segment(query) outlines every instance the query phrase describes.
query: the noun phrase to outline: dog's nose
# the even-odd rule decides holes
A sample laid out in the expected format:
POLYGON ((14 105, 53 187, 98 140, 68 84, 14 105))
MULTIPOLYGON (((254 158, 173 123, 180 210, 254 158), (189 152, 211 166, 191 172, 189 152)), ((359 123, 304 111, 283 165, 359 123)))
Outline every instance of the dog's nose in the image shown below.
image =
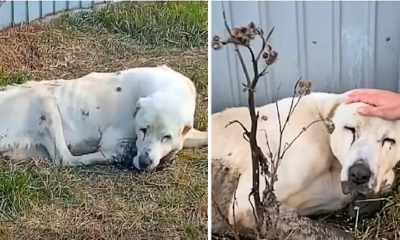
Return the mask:
POLYGON ((146 154, 147 155, 143 155, 139 156, 139 165, 142 171, 143 170, 144 170, 148 168, 148 166, 152 164, 152 161, 148 155, 146 154))
POLYGON ((366 164, 353 164, 355 165, 351 166, 349 170, 350 180, 354 183, 358 185, 364 184, 368 182, 371 176, 371 172, 369 168, 366 164))

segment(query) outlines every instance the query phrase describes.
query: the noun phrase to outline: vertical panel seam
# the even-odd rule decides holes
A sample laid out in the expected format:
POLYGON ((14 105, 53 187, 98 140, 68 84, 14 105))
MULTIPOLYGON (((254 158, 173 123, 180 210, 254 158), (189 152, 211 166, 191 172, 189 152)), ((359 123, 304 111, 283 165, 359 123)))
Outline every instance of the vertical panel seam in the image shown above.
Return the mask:
POLYGON ((43 18, 43 5, 42 0, 40 0, 39 3, 39 17, 42 18, 43 18))
POLYGON ((302 6, 302 17, 303 35, 303 39, 304 57, 303 57, 305 61, 304 65, 305 73, 305 77, 308 78, 309 76, 308 72, 309 73, 308 69, 309 65, 308 60, 308 55, 307 40, 308 42, 307 35, 307 29, 306 12, 306 8, 305 6, 306 2, 304 1, 301 2, 302 6))
POLYGON ((28 24, 30 22, 29 15, 29 10, 30 12, 29 5, 29 1, 25 1, 26 11, 25 16, 26 20, 25 20, 28 24))
MULTIPOLYGON (((241 84, 242 82, 240 79, 240 74, 238 73, 242 73, 244 75, 243 71, 241 70, 242 68, 240 64, 239 60, 236 53, 232 55, 234 55, 234 60, 236 76, 236 81, 235 79, 237 90, 233 93, 237 94, 234 96, 237 96, 237 100, 235 97, 233 99, 237 101, 233 104, 236 106, 239 105, 243 105, 242 95, 240 90, 242 86, 241 84)), ((235 2, 228 2, 229 10, 229 17, 230 27, 233 28, 235 27, 233 18, 232 9, 232 4, 235 2)), ((246 64, 246 60, 244 59, 245 64, 246 64)))
POLYGON ((299 70, 300 74, 300 77, 305 78, 307 78, 307 74, 305 60, 306 62, 305 54, 306 56, 305 49, 305 44, 307 44, 303 41, 305 40, 304 34, 305 34, 303 26, 304 26, 304 15, 302 10, 301 12, 301 7, 299 6, 300 2, 295 2, 295 7, 296 23, 297 37, 298 65, 299 70))
POLYGON ((333 3, 332 1, 332 34, 333 44, 332 48, 333 64, 332 69, 333 73, 333 77, 331 85, 331 91, 336 92, 340 91, 341 81, 341 11, 340 4, 342 3, 338 2, 334 1, 333 3))
POLYGON ((14 1, 11 1, 11 26, 14 26, 15 22, 14 11, 14 1))
MULTIPOLYGON (((231 90, 231 95, 230 93, 231 101, 231 106, 237 105, 236 104, 235 98, 234 96, 235 92, 233 88, 233 84, 232 69, 231 70, 232 63, 230 57, 231 57, 228 45, 226 48, 226 56, 228 64, 228 70, 227 68, 229 79, 228 77, 229 86, 231 90)), ((220 2, 221 6, 221 9, 226 12, 225 9, 225 5, 223 1, 220 2)), ((224 30, 223 30, 225 38, 225 40, 228 36, 228 33, 225 31, 225 28, 223 28, 224 30)), ((229 1, 227 4, 231 4, 229 1)), ((219 24, 221 24, 220 22, 219 24)), ((224 24, 223 22, 222 24, 224 24)))
POLYGON ((377 2, 371 1, 372 2, 368 2, 369 7, 368 11, 369 19, 369 27, 368 32, 369 30, 368 36, 369 34, 369 50, 372 51, 372 55, 370 51, 369 59, 370 63, 365 66, 369 69, 366 69, 366 73, 370 75, 366 78, 368 80, 367 87, 373 87, 375 83, 376 61, 376 56, 375 58, 376 50, 376 38, 377 30, 376 26, 377 20, 377 2))
MULTIPOLYGON (((263 25, 260 24, 261 28, 265 26, 264 32, 264 36, 266 39, 266 35, 272 28, 272 26, 270 22, 271 18, 269 17, 270 15, 270 10, 269 1, 260 1, 258 2, 259 6, 259 12, 260 22, 265 21, 265 24, 263 25), (266 16, 267 17, 262 17, 262 16, 266 16)), ((274 74, 273 67, 269 68, 268 73, 263 76, 261 80, 264 82, 265 99, 265 103, 270 103, 268 102, 273 101, 274 97, 271 89, 274 89, 274 83, 275 79, 274 74)), ((273 36, 272 36, 269 41, 273 47, 273 36)), ((263 63, 262 68, 263 70, 264 65, 263 63)))

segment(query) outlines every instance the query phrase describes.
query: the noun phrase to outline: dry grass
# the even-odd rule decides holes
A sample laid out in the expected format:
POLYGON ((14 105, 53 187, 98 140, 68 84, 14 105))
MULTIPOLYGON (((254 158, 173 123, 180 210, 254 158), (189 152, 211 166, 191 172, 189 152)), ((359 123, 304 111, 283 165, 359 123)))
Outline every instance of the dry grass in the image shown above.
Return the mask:
MULTIPOLYGON (((207 203, 208 199, 207 186, 207 149, 193 150, 182 151, 173 165, 159 172, 136 175, 113 167, 57 168, 39 160, 14 166, 3 160, 0 164, 0 235, 2 239, 207 239, 207 203)), ((42 80, 60 78, 69 79, 78 77, 93 71, 114 71, 131 67, 166 64, 188 76, 193 80, 199 92, 195 126, 203 130, 207 130, 207 71, 207 49, 203 47, 190 48, 188 44, 183 47, 171 46, 162 41, 156 42, 150 48, 133 40, 102 25, 83 24, 76 28, 72 29, 74 21, 68 23, 34 24, 6 29, 0 32, 0 84, 21 83, 29 79, 42 80)), ((151 10, 156 12, 157 8, 150 4, 151 10)), ((155 36, 149 34, 149 39, 155 36)))
POLYGON ((347 208, 337 212, 328 215, 318 216, 317 218, 319 221, 327 223, 352 233, 355 239, 371 240, 376 239, 389 240, 400 239, 400 168, 399 164, 396 168, 396 174, 397 178, 395 182, 395 185, 391 193, 381 198, 383 209, 373 217, 370 217, 359 220, 356 227, 356 219, 351 219, 347 213, 347 208))

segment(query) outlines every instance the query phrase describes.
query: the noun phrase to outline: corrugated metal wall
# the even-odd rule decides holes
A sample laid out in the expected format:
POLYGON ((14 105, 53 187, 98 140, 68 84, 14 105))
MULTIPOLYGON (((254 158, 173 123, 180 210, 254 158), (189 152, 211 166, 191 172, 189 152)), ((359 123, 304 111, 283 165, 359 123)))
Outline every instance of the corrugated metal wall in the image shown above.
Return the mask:
MULTIPOLYGON (((294 84, 299 77, 312 81, 314 91, 341 92, 360 87, 371 87, 395 91, 399 91, 400 64, 399 59, 400 29, 400 2, 349 2, 316 2, 272 1, 248 2, 240 1, 230 2, 212 1, 212 35, 216 34, 222 37, 228 37, 223 24, 222 10, 225 9, 229 25, 234 26, 246 25, 249 21, 253 21, 266 32, 275 27, 270 43, 279 54, 278 63, 272 67, 267 75, 258 86, 256 96, 257 106, 285 97, 291 96, 294 84), (280 89, 277 96, 277 90, 280 85, 280 89)), ((235 52, 230 47, 218 51, 212 50, 212 112, 220 111, 227 107, 247 105, 247 92, 243 92, 241 83, 245 80, 235 52)), ((250 60, 246 53, 245 59, 250 67, 250 60)), ((260 47, 260 42, 255 42, 255 47, 260 47)))
POLYGON ((91 7, 95 4, 106 2, 107 1, 16 1, 8 0, 0 4, 0 28, 8 26, 12 24, 16 24, 24 22, 30 22, 34 20, 48 16, 53 15, 63 10, 68 10, 91 7))

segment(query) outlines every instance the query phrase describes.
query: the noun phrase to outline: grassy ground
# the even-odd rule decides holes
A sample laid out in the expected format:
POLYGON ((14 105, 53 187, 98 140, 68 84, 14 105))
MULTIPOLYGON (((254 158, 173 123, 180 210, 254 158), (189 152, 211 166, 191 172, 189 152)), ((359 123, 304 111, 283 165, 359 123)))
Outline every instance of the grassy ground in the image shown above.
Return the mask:
POLYGON ((373 217, 370 217, 356 221, 356 219, 350 219, 347 214, 347 209, 327 215, 316 217, 319 221, 327 223, 352 233, 356 240, 357 239, 369 240, 376 239, 388 240, 395 239, 400 239, 400 163, 396 168, 396 179, 393 191, 380 199, 384 208, 373 217))
MULTIPOLYGON (((58 168, 43 160, 35 160, 29 163, 15 165, 0 160, 0 239, 207 239, 207 209, 208 205, 207 180, 207 149, 182 151, 173 165, 159 172, 136 175, 112 167, 58 168)), ((51 24, 34 24, 7 29, 0 32, 0 84, 21 83, 30 79, 41 80, 60 78, 68 79, 78 77, 93 71, 114 71, 131 67, 166 64, 188 76, 194 81, 199 92, 195 126, 202 130, 207 130, 207 13, 208 7, 206 2, 171 2, 135 3, 131 2, 99 10, 92 14, 85 14, 80 17, 73 17, 66 15, 51 24)))

